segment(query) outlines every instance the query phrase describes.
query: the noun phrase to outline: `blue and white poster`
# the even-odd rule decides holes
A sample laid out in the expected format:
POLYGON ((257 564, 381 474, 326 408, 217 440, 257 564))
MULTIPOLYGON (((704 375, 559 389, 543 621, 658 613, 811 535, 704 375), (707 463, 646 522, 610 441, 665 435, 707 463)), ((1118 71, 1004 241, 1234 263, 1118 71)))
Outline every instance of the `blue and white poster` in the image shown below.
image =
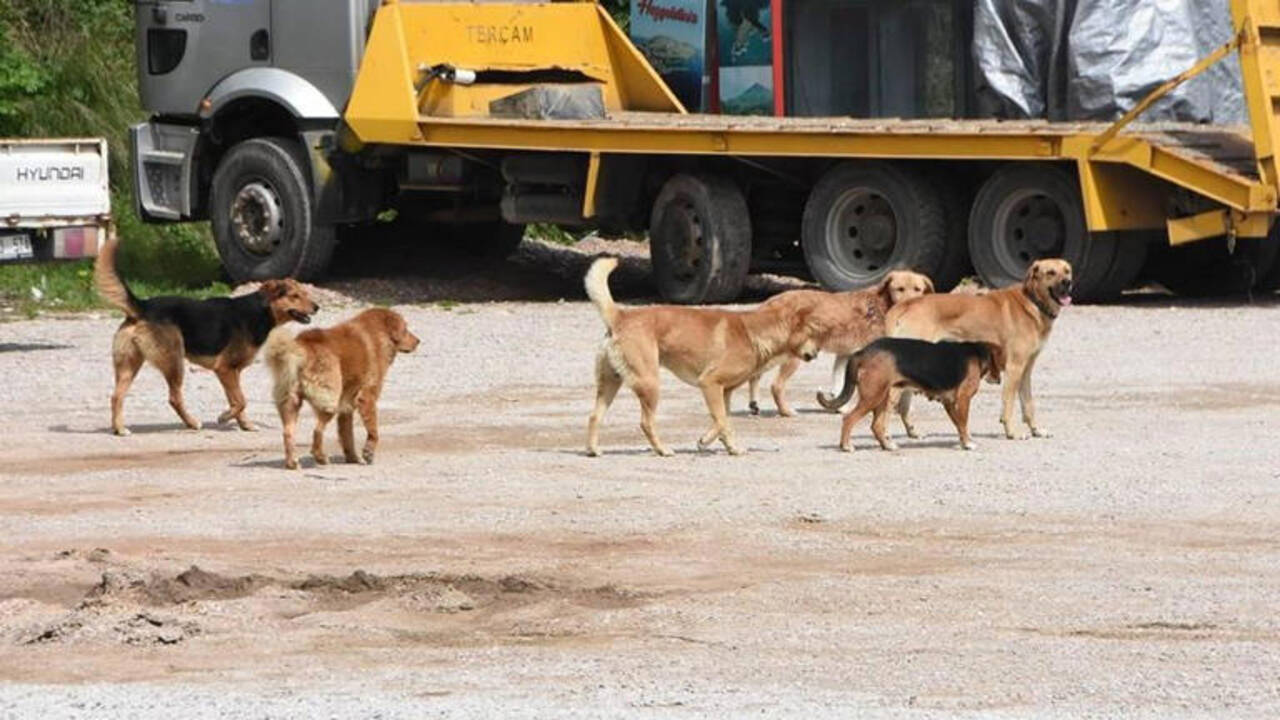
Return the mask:
POLYGON ((703 109, 703 79, 705 63, 707 26, 706 22, 707 0, 631 0, 630 36, 632 40, 686 108, 693 113, 703 109))

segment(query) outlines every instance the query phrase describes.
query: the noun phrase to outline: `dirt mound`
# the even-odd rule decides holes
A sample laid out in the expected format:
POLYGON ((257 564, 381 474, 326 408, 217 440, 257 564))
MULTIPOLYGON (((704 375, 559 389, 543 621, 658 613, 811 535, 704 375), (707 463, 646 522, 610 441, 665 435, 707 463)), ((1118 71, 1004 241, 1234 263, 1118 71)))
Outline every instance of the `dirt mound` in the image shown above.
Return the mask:
POLYGON ((113 612, 99 607, 89 607, 76 610, 53 622, 39 628, 19 639, 19 644, 30 645, 93 641, 104 641, 112 643, 130 645, 175 645, 202 633, 201 628, 197 623, 176 617, 146 612, 113 612))
POLYGON ((87 593, 81 606, 112 604, 130 602, 142 605, 161 606, 182 604, 194 601, 218 599, 223 600, 247 596, 276 581, 264 576, 252 575, 229 577, 205 571, 194 565, 172 578, 140 575, 126 570, 111 570, 103 573, 101 582, 87 593))

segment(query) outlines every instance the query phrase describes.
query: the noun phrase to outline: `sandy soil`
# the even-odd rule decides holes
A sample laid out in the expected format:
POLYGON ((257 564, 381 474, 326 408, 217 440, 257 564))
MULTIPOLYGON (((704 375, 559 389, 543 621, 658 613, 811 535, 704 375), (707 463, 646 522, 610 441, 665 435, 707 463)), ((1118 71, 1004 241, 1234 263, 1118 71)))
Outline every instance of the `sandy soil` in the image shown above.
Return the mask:
MULTIPOLYGON (((1054 438, 1019 442, 998 438, 998 393, 985 387, 974 404, 975 452, 960 452, 941 407, 920 402, 916 414, 927 436, 886 454, 860 426, 853 455, 837 452, 838 417, 813 410, 812 394, 830 369, 826 357, 804 368, 791 385, 797 418, 734 416, 746 457, 694 451, 707 417, 696 392, 667 375, 658 421, 677 457, 652 457, 639 431, 637 403, 624 391, 607 418, 599 460, 582 454, 600 320, 575 288, 581 261, 563 254, 564 268, 548 274, 518 302, 443 302, 537 267, 519 262, 487 277, 449 269, 371 290, 354 280, 335 283, 319 323, 333 323, 351 312, 338 295, 389 295, 425 342, 393 367, 382 405, 384 439, 376 466, 331 465, 286 472, 265 370, 259 362, 244 375, 257 434, 211 425, 224 403, 213 375, 193 369, 187 377, 187 404, 211 426, 196 432, 179 429, 154 370, 139 377, 126 410, 132 438, 107 434, 112 317, 85 316, 0 324, 0 538, 0 718, 701 716, 1020 717, 1275 717, 1280 711, 1280 465, 1280 366, 1274 359, 1280 307, 1193 304, 1144 295, 1119 306, 1069 308, 1036 370, 1041 413, 1054 438)), ((624 273, 621 294, 645 292, 624 273)))

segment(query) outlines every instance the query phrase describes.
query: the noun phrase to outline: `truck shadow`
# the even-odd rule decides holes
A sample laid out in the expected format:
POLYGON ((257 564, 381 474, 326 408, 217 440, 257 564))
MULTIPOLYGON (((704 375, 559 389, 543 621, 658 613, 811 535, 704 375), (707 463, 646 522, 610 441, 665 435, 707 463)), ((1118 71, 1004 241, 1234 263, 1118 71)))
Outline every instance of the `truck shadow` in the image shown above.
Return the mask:
MULTIPOLYGON (((645 242, 589 238, 571 246, 527 238, 511 256, 504 259, 479 258, 456 246, 427 242, 408 243, 393 239, 341 243, 335 255, 330 278, 323 286, 364 302, 389 303, 586 300, 582 279, 593 260, 606 254, 620 257, 619 266, 610 277, 610 286, 615 298, 631 301, 660 302, 650 276, 651 267, 645 242)), ((754 303, 784 290, 805 286, 802 280, 770 275, 751 275, 738 303, 754 303)))

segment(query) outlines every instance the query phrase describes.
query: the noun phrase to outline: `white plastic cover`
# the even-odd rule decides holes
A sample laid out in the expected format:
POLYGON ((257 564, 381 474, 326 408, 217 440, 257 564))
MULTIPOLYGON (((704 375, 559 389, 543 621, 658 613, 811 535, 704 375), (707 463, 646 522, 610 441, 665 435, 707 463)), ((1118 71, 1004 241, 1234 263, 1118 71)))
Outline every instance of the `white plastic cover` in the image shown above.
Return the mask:
MULTIPOLYGON (((1232 23, 1227 3, 1207 0, 975 0, 973 45, 979 112, 984 115, 1007 118, 1046 118, 1052 120, 1112 120, 1123 114, 1154 89, 1231 39, 1232 23)), ((1229 124, 1245 123, 1246 117, 1238 57, 1233 53, 1198 77, 1181 85, 1142 115, 1142 121, 1178 121, 1229 124)))
POLYGON ((108 215, 110 211, 106 141, 100 140, 7 140, 0 137, 0 227, 49 227, 85 224, 85 219, 108 215))

